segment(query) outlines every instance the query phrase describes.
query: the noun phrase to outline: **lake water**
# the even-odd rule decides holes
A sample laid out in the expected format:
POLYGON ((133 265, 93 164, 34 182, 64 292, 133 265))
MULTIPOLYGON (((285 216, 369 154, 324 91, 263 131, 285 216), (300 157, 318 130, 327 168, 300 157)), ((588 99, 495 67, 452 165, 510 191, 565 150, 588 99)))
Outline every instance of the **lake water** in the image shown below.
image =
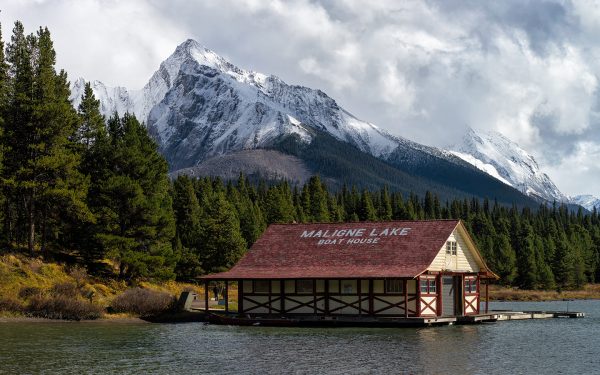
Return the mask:
POLYGON ((204 374, 208 373, 247 374, 480 374, 600 374, 600 301, 562 301, 541 303, 490 303, 491 308, 521 310, 561 310, 582 311, 587 314, 585 319, 556 319, 501 322, 490 324, 420 328, 377 329, 369 328, 351 329, 240 327, 211 326, 199 323, 177 324, 67 323, 0 323, 0 373, 13 374, 181 374, 204 374))

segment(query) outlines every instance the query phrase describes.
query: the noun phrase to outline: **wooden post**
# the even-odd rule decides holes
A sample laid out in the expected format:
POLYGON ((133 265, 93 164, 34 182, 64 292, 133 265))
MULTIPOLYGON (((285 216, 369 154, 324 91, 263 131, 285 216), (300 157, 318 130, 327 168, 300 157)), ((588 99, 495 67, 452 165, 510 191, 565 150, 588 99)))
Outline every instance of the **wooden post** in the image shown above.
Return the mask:
POLYGON ((373 297, 374 292, 373 283, 373 279, 369 279, 369 315, 374 315, 374 301, 373 297))
POLYGON ((244 312, 243 303, 243 297, 244 299, 243 290, 243 280, 238 280, 238 314, 242 314, 244 312))
POLYGON ((329 315, 329 280, 327 279, 324 281, 325 285, 325 314, 328 315, 329 315))
POLYGON ((465 306, 466 305, 465 300, 465 276, 463 273, 461 276, 461 286, 462 292, 461 311, 462 311, 461 316, 462 316, 466 315, 466 311, 465 306))
POLYGON ((361 279, 357 279, 357 292, 359 300, 358 303, 359 301, 358 305, 359 315, 362 315, 362 302, 361 279))
POLYGON ((205 293, 205 311, 207 312, 209 309, 209 281, 207 280, 206 279, 204 283, 205 293))
POLYGON ((437 293, 436 300, 436 304, 437 310, 436 312, 437 316, 441 316, 443 314, 442 295, 442 278, 441 274, 438 274, 436 278, 436 295, 437 293))
POLYGON ((488 285, 489 287, 489 280, 486 280, 485 284, 486 296, 485 309, 485 313, 487 314, 489 310, 488 311, 489 305, 489 290, 488 285))
POLYGON ((416 298, 415 302, 416 306, 416 316, 421 316, 421 295, 420 282, 420 278, 419 276, 416 280, 416 298))
POLYGON ((280 314, 285 314, 285 282, 282 278, 282 280, 280 280, 280 314))
POLYGON ((225 280, 224 298, 225 302, 225 313, 227 313, 229 312, 229 308, 228 306, 229 302, 228 297, 228 280, 225 280))
POLYGON ((316 279, 314 279, 312 280, 313 288, 313 314, 316 315, 317 313, 317 300, 316 283, 316 279))
POLYGON ((267 281, 269 282, 268 289, 268 312, 270 316, 272 313, 272 280, 270 279, 267 281))
POLYGON ((407 280, 405 279, 403 279, 404 300, 405 314, 405 318, 408 318, 408 297, 407 284, 407 280))

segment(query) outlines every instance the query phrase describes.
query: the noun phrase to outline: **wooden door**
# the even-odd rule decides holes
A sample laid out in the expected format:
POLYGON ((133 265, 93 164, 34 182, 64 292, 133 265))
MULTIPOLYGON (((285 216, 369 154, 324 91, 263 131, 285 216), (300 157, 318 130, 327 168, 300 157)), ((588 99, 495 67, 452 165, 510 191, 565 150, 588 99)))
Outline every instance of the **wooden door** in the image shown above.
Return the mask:
POLYGON ((442 276, 442 316, 455 316, 456 310, 456 286, 455 280, 453 276, 442 276))

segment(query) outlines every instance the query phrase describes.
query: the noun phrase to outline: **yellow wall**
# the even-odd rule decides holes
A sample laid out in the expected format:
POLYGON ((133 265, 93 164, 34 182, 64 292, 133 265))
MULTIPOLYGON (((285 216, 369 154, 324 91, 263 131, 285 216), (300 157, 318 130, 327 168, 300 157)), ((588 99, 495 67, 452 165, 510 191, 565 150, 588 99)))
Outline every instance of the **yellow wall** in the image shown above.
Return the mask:
POLYGON ((430 271, 439 271, 446 270, 450 271, 473 272, 479 272, 481 267, 476 258, 469 248, 466 241, 457 228, 446 241, 457 241, 457 254, 453 260, 449 263, 447 263, 448 256, 446 253, 446 244, 445 242, 438 254, 428 269, 430 271))

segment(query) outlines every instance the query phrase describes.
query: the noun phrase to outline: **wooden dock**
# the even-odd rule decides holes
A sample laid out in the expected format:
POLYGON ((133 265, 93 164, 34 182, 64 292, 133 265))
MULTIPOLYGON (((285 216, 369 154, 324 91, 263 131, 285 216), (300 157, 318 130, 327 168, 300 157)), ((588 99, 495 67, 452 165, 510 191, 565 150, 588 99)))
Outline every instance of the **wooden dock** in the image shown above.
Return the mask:
POLYGON ((179 311, 162 314, 150 317, 144 317, 147 321, 164 323, 171 322, 205 322, 220 325, 255 326, 286 326, 309 327, 422 327, 443 325, 492 323, 502 321, 559 318, 584 318, 586 314, 582 312, 560 311, 523 311, 495 310, 487 313, 453 317, 422 317, 350 315, 332 315, 326 316, 302 314, 294 315, 289 314, 284 316, 263 314, 239 314, 216 309, 205 310, 203 305, 201 309, 192 304, 181 303, 179 311))
POLYGON ((586 313, 580 312, 556 311, 500 311, 496 312, 499 316, 498 321, 513 320, 536 319, 559 318, 584 318, 586 313))

